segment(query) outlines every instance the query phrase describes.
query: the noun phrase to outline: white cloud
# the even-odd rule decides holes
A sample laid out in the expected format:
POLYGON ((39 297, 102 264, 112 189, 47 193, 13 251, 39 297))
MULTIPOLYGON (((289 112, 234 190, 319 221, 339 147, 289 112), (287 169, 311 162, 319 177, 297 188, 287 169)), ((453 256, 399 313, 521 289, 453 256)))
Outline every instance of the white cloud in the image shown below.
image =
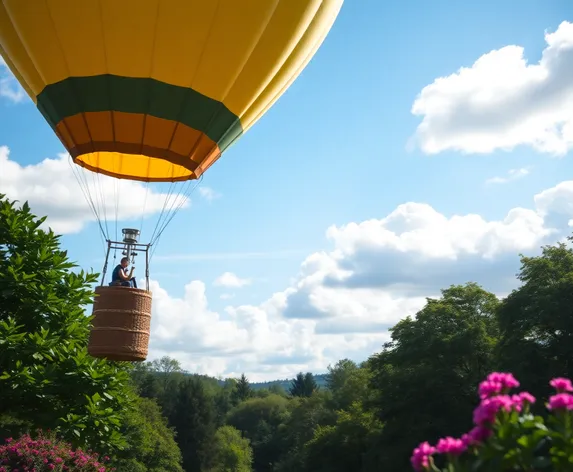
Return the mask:
POLYGON ((230 306, 218 313, 208 307, 203 281, 193 281, 186 286, 184 297, 172 297, 155 280, 152 284, 154 299, 150 353, 154 356, 169 354, 181 360, 185 368, 210 375, 237 376, 243 371, 253 380, 285 378, 303 369, 323 373, 327 366, 344 357, 362 360, 377 350, 389 339, 388 328, 407 315, 412 315, 424 305, 426 296, 439 296, 439 290, 452 284, 476 281, 500 296, 506 294, 518 284, 515 275, 519 268, 519 253, 536 254, 541 245, 557 241, 570 231, 569 222, 573 217, 573 181, 568 181, 534 195, 532 208, 512 208, 502 220, 487 220, 476 214, 445 215, 426 204, 410 202, 399 206, 386 217, 327 228, 327 236, 333 244, 332 250, 311 254, 304 261, 293 285, 275 294, 259 305, 230 306))
POLYGON ((221 194, 218 193, 209 187, 199 187, 198 190, 201 197, 208 201, 213 201, 213 200, 221 197, 221 194))
POLYGON ((499 149, 510 150, 520 145, 528 145, 540 152, 561 156, 568 152, 573 146, 573 23, 563 21, 554 33, 545 33, 546 47, 539 62, 529 65, 522 46, 510 45, 483 55, 470 67, 462 67, 457 73, 437 79, 421 91, 412 107, 412 114, 424 117, 416 132, 416 140, 424 152, 432 154, 448 150, 456 150, 468 153, 489 153, 499 149))
MULTIPOLYGON (((169 195, 157 192, 138 182, 116 179, 90 172, 71 164, 69 154, 62 154, 56 159, 45 159, 39 163, 23 166, 9 158, 9 149, 5 146, 0 146, 0 193, 6 194, 8 198, 23 202, 27 200, 35 214, 48 216, 47 225, 60 234, 80 232, 89 222, 95 221, 95 217, 74 174, 73 166, 87 180, 81 180, 87 187, 100 216, 107 216, 108 221, 115 221, 117 200, 117 220, 127 220, 139 218, 143 215, 148 216, 161 211, 169 195), (126 198, 115 198, 124 194, 126 198)), ((179 195, 171 195, 168 205, 179 195)))
POLYGON ((250 284, 252 280, 238 277, 236 274, 229 272, 225 272, 215 279, 214 284, 216 286, 228 287, 239 288, 250 284))
POLYGON ((3 58, 0 55, 0 97, 8 100, 14 103, 19 103, 23 101, 28 97, 24 90, 19 84, 7 66, 3 58))
POLYGON ((530 174, 530 168, 520 168, 518 169, 510 169, 506 176, 497 176, 486 180, 486 184, 502 184, 521 179, 522 178, 530 174))

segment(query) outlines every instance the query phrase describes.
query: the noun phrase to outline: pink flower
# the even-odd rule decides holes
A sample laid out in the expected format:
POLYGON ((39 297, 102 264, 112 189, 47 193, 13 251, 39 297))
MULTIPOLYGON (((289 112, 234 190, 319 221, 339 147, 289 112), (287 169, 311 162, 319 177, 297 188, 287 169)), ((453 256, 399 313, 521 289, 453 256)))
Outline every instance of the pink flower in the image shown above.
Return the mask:
POLYGON ((512 398, 507 395, 500 395, 493 397, 484 399, 478 407, 474 411, 473 417, 474 423, 479 426, 494 424, 497 413, 502 409, 508 412, 511 411, 514 406, 512 398))
POLYGON ((492 434, 491 429, 483 426, 475 426, 467 435, 468 445, 480 444, 487 440, 492 434))
POLYGON ((418 447, 414 449, 413 454, 411 458, 411 463, 413 467, 416 471, 423 471, 428 469, 430 465, 430 459, 431 455, 435 453, 436 449, 427 442, 422 442, 418 447))
POLYGON ((551 410, 558 410, 562 409, 573 410, 573 396, 567 393, 559 393, 550 397, 548 407, 551 410))
POLYGON ((482 382, 479 386, 479 395, 481 399, 489 398, 490 397, 501 393, 503 387, 501 382, 496 382, 488 380, 482 382))
POLYGON ((521 392, 518 394, 522 401, 522 403, 532 404, 536 401, 535 397, 528 392, 521 392))
POLYGON ((569 392, 573 392, 573 387, 572 383, 569 379, 565 378, 555 378, 550 381, 550 385, 554 388, 560 393, 569 392))
POLYGON ((511 396, 512 404, 513 402, 513 407, 516 411, 521 412, 522 410, 522 401, 518 394, 516 394, 511 396))
POLYGON ((487 380, 494 382, 498 382, 501 383, 504 389, 510 389, 519 387, 519 383, 511 373, 506 373, 494 372, 488 375, 487 380))
POLYGON ((443 454, 449 454, 457 456, 461 455, 465 451, 467 446, 462 439, 456 439, 452 437, 447 437, 439 440, 436 447, 437 452, 443 454))
POLYGON ((518 387, 520 384, 511 373, 492 372, 488 375, 485 381, 482 382, 479 386, 479 395, 482 400, 499 394, 504 394, 508 393, 510 389, 518 387))
POLYGON ((526 392, 521 392, 517 394, 511 396, 515 408, 518 412, 522 412, 523 407, 527 406, 535 402, 535 398, 530 393, 526 392))

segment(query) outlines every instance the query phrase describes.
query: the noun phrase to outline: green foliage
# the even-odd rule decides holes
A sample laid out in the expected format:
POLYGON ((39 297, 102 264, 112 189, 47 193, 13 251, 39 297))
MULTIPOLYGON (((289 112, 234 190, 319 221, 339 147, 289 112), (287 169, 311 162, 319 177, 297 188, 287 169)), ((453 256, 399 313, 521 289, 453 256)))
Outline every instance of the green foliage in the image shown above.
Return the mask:
POLYGON ((312 472, 340 472, 364 470, 363 456, 375 445, 382 428, 381 424, 372 412, 366 411, 361 403, 357 402, 350 405, 347 411, 343 410, 337 411, 336 425, 318 426, 314 433, 314 437, 306 445, 305 471, 312 472))
POLYGON ((229 412, 227 423, 239 430, 250 440, 254 455, 253 468, 257 471, 271 471, 274 463, 278 461, 282 451, 281 437, 279 433, 281 426, 289 416, 288 406, 289 400, 280 396, 272 394, 264 398, 252 398, 240 404, 229 412))
POLYGON ((521 257, 522 268, 518 277, 523 284, 504 300, 499 311, 499 322, 503 336, 499 349, 500 368, 510 370, 521 379, 523 386, 536 395, 548 395, 548 387, 544 379, 548 376, 573 376, 573 344, 570 339, 573 333, 573 250, 562 243, 544 248, 538 257, 521 257))
POLYGON ((312 373, 308 372, 305 374, 299 372, 296 377, 291 383, 289 391, 292 396, 303 397, 301 396, 310 397, 317 389, 318 391, 318 386, 316 382, 312 373))
POLYGON ((335 425, 337 414, 329 407, 333 399, 328 391, 318 391, 309 397, 293 397, 289 404, 291 412, 285 421, 281 429, 282 445, 284 451, 289 451, 284 453, 276 467, 277 472, 299 472, 305 469, 306 455, 306 444, 312 440, 317 428, 335 425))
MULTIPOLYGON (((78 270, 60 248, 58 236, 40 229, 41 223, 25 205, 20 209, 0 196, 0 414, 0 434, 14 436, 39 428, 51 428, 72 444, 110 453, 120 472, 166 471, 343 472, 402 472, 410 469, 408 462, 412 448, 422 440, 436 441, 446 435, 459 435, 471 428, 471 412, 479 403, 474 391, 479 380, 496 367, 516 373, 527 389, 544 398, 548 392, 547 375, 573 377, 573 315, 573 250, 563 244, 543 248, 539 257, 521 257, 520 287, 502 301, 474 283, 447 288, 439 299, 429 299, 415 317, 406 317, 391 330, 392 340, 361 366, 346 358, 329 367, 327 375, 299 374, 293 379, 251 385, 246 377, 222 380, 184 372, 178 360, 167 357, 131 366, 91 359, 86 351, 90 320, 81 308, 90 305, 96 275, 78 270)), ((490 442, 472 452, 475 462, 453 461, 449 465, 436 455, 436 466, 452 471, 520 470, 557 471, 570 469, 572 416, 569 410, 542 419, 543 405, 538 402, 529 413, 501 415, 490 442)))
POLYGON ((268 387, 268 390, 269 394, 273 394, 281 396, 287 396, 287 393, 283 386, 279 384, 273 384, 268 387))
POLYGON ((436 300, 430 299, 414 320, 409 317, 398 323, 392 330, 392 340, 380 354, 372 356, 369 362, 372 372, 371 386, 374 390, 373 406, 379 411, 379 418, 384 424, 379 451, 379 467, 389 470, 402 470, 408 466, 410 445, 426 438, 434 440, 448 433, 460 434, 467 429, 475 402, 473 388, 495 364, 494 351, 499 336, 495 315, 499 302, 495 296, 473 283, 462 286, 454 286, 442 291, 442 298, 436 300))
POLYGON ((235 390, 236 383, 237 383, 235 379, 227 379, 224 383, 222 387, 218 388, 213 396, 216 419, 216 427, 224 426, 226 421, 226 416, 230 409, 234 406, 232 396, 235 390))
POLYGON ((107 468, 108 457, 100 458, 97 453, 87 453, 79 449, 73 449, 70 444, 63 441, 56 437, 54 433, 46 433, 39 431, 33 437, 26 434, 15 440, 7 438, 5 445, 0 446, 0 472, 7 472, 29 471, 38 472, 104 472, 111 469, 107 468))
POLYGON ((187 471, 195 471, 208 470, 213 464, 214 457, 215 414, 212 397, 207 394, 204 384, 199 378, 191 378, 184 379, 179 385, 173 412, 169 419, 171 425, 175 427, 177 434, 176 438, 183 457, 183 468, 187 471))
POLYGON ((368 400, 370 393, 369 384, 371 376, 371 371, 367 368, 361 368, 354 362, 348 359, 342 359, 336 363, 334 367, 328 366, 328 373, 326 377, 327 386, 332 394, 334 406, 335 410, 348 408, 355 402, 364 402, 368 400))
MULTIPOLYGON (((256 472, 319 472, 323 471, 398 472, 410 470, 409 459, 412 449, 422 440, 436 441, 446 435, 459 435, 471 428, 471 412, 480 403, 475 396, 475 386, 488 372, 500 366, 518 373, 524 384, 537 395, 548 390, 544 380, 548 374, 570 376, 572 349, 567 340, 573 337, 573 325, 571 311, 573 252, 564 245, 545 248, 539 257, 521 259, 523 266, 519 278, 524 284, 503 301, 474 283, 450 287, 437 299, 428 299, 426 305, 413 317, 406 317, 391 330, 392 340, 361 366, 345 358, 328 368, 325 387, 318 391, 313 374, 299 373, 291 383, 288 397, 278 382, 261 384, 250 394, 236 395, 254 387, 245 379, 230 379, 216 387, 213 379, 204 379, 206 401, 215 410, 215 426, 231 425, 250 441, 253 453, 252 469, 256 472)), ((179 381, 173 376, 166 392, 159 387, 161 403, 174 421, 183 410, 173 400, 179 381)), ((155 382, 143 374, 141 393, 156 390, 155 382)), ((183 421, 177 429, 194 431, 196 421, 183 421)), ((504 438, 512 437, 504 430, 504 438)), ((213 457, 220 453, 211 451, 213 457)))
POLYGON ((223 426, 218 429, 215 435, 215 440, 214 465, 209 472, 252 472, 252 467, 253 455, 249 440, 242 437, 240 432, 231 426, 223 426))
POLYGON ((482 401, 474 414, 475 429, 460 439, 448 438, 440 440, 435 448, 426 443, 416 448, 412 457, 412 464, 415 470, 441 472, 487 472, 493 470, 511 471, 566 472, 573 470, 573 395, 567 392, 573 391, 573 387, 569 379, 561 378, 554 379, 551 383, 557 391, 549 400, 544 416, 531 414, 530 404, 536 400, 530 393, 524 392, 510 396, 510 389, 520 385, 511 374, 499 373, 492 373, 482 385, 489 388, 485 396, 480 385, 482 401), (438 454, 442 460, 443 467, 435 465, 438 454), (516 382, 509 385, 506 379, 516 382), (491 381, 494 376, 501 381, 491 381), (497 388, 491 389, 492 383, 497 388), (480 434, 473 434, 478 429, 480 434))
POLYGON ((182 459, 180 451, 174 437, 174 431, 167 426, 167 421, 162 415, 162 411, 155 401, 147 398, 140 398, 136 404, 136 408, 126 414, 122 427, 122 431, 127 440, 129 447, 122 451, 116 463, 117 469, 122 472, 183 472, 181 465, 182 459))
POLYGON ((253 396, 253 392, 249 384, 248 380, 244 374, 243 373, 239 379, 236 382, 231 398, 233 405, 236 405, 241 402, 244 401, 253 396))
POLYGON ((60 249, 59 238, 53 232, 39 229, 45 218, 35 218, 26 202, 20 208, 0 195, 0 315, 0 415, 12 418, 6 429, 0 423, 0 434, 13 433, 15 423, 28 424, 44 429, 51 428, 72 444, 110 452, 125 445, 120 431, 121 419, 119 415, 129 404, 128 375, 125 368, 119 365, 91 358, 87 353, 90 318, 84 315, 82 307, 92 302, 92 291, 90 287, 97 279, 97 274, 74 272, 76 266, 68 260, 66 252, 60 249))

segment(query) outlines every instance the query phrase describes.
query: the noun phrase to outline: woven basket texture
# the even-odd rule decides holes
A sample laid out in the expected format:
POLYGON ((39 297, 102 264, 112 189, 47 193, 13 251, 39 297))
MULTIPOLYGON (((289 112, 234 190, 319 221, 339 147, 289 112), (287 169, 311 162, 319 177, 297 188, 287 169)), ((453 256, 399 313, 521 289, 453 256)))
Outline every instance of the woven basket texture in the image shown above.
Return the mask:
POLYGON ((150 330, 152 299, 151 293, 145 290, 126 287, 118 287, 100 286, 95 289, 95 297, 93 311, 93 317, 88 347, 89 354, 94 357, 117 361, 143 361, 147 358, 150 330))

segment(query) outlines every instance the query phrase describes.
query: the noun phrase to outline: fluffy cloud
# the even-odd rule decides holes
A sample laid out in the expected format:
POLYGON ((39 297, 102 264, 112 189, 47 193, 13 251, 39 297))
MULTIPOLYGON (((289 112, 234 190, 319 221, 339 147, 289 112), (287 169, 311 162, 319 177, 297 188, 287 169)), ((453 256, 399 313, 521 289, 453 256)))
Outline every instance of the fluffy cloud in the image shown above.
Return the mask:
POLYGON ((250 284, 252 280, 248 279, 239 277, 235 274, 231 272, 225 272, 215 279, 214 284, 216 286, 226 287, 231 288, 239 288, 250 284))
POLYGON ((0 55, 0 97, 14 103, 18 103, 24 101, 27 97, 27 96, 24 90, 18 83, 8 68, 3 58, 0 55))
POLYGON ((167 354, 179 358, 187 369, 212 375, 239 375, 243 371, 253 380, 273 379, 293 375, 300 370, 323 371, 343 356, 361 360, 379 349, 388 338, 388 328, 407 315, 412 315, 424 305, 426 296, 439 296, 439 290, 452 284, 474 281, 502 296, 517 285, 515 274, 519 268, 519 253, 535 254, 540 246, 561 239, 569 232, 573 215, 573 181, 568 181, 534 195, 532 208, 512 208, 502 220, 489 221, 476 214, 445 215, 428 205, 412 202, 401 205, 385 217, 328 228, 327 235, 333 246, 330 250, 311 254, 304 261, 294 284, 259 305, 229 306, 219 314, 208 307, 204 282, 194 280, 186 286, 183 298, 172 297, 155 280, 152 285, 154 300, 150 353, 152 357, 167 354))
POLYGON ((554 33, 545 33, 546 47, 539 62, 530 65, 524 55, 524 48, 513 44, 484 54, 470 67, 462 67, 457 73, 437 79, 421 91, 413 104, 412 114, 424 117, 416 132, 416 141, 424 152, 433 154, 448 150, 456 150, 468 153, 489 153, 498 149, 510 150, 519 145, 528 145, 541 152, 556 155, 565 155, 573 146, 573 37, 573 23, 563 21, 554 33))
POLYGON ((218 193, 209 187, 200 187, 199 186, 198 191, 201 197, 208 201, 212 201, 216 199, 221 197, 221 194, 218 193))
POLYGON ((34 212, 39 215, 48 215, 49 219, 46 223, 56 232, 62 234, 79 232, 88 223, 96 219, 84 194, 84 190, 92 198, 100 216, 107 215, 107 221, 115 220, 116 213, 118 220, 128 220, 144 216, 148 216, 161 211, 168 197, 168 204, 180 196, 159 193, 138 182, 115 179, 86 171, 78 166, 73 165, 68 154, 62 154, 56 159, 45 159, 39 163, 23 166, 9 158, 9 149, 5 146, 0 146, 0 193, 6 194, 10 199, 29 202, 34 212), (74 172, 80 172, 82 187, 77 181, 74 172), (129 198, 116 198, 117 195, 129 195, 129 198))
POLYGON ((521 179, 526 176, 530 173, 530 168, 520 168, 518 169, 510 169, 507 174, 508 175, 503 176, 499 176, 493 177, 487 180, 485 184, 502 184, 521 179))

